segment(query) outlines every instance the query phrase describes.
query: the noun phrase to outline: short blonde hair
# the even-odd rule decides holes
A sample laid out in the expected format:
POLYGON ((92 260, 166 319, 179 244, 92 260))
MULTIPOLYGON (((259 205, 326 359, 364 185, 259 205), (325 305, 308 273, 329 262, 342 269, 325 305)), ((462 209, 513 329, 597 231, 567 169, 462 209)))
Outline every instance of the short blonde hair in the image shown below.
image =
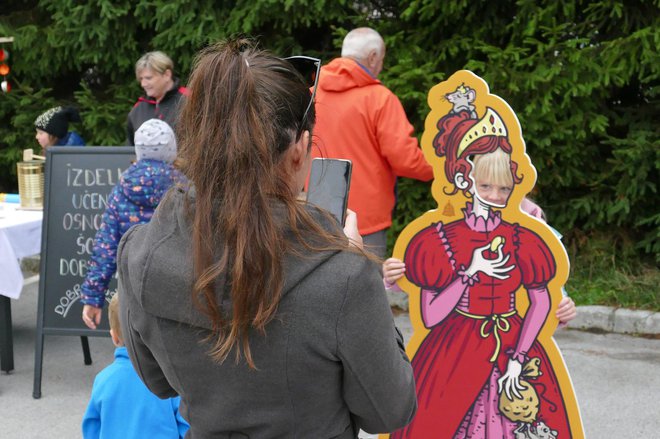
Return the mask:
POLYGON ((474 166, 471 174, 476 183, 477 179, 501 186, 513 186, 513 176, 511 166, 510 156, 500 148, 490 153, 476 155, 473 160, 474 166))
POLYGON ((108 310, 110 329, 113 330, 118 339, 123 340, 120 322, 119 317, 119 294, 115 293, 112 298, 109 305, 108 310))
POLYGON ((159 51, 151 51, 153 52, 148 52, 138 59, 135 65, 135 71, 136 77, 139 81, 139 74, 143 69, 148 69, 160 74, 164 74, 168 69, 174 73, 174 65, 172 59, 163 52, 159 51))

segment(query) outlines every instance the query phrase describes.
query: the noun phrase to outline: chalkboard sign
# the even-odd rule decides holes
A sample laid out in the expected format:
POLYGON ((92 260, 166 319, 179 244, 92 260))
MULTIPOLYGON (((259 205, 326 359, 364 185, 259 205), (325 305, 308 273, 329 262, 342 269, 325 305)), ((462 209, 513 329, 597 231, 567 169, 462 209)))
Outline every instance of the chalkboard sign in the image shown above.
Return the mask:
MULTIPOLYGON (((134 147, 51 147, 46 152, 44 200, 44 218, 43 222, 36 351, 35 360, 35 383, 33 397, 40 397, 41 368, 44 335, 109 336, 106 311, 101 325, 98 330, 89 330, 82 320, 81 286, 85 278, 88 261, 91 255, 95 235, 102 223, 102 216, 107 206, 108 196, 119 180, 124 170, 128 168, 135 159, 134 147)), ((88 350, 87 339, 82 337, 86 363, 90 362, 88 350)), ((108 297, 116 291, 116 276, 110 284, 108 297)))

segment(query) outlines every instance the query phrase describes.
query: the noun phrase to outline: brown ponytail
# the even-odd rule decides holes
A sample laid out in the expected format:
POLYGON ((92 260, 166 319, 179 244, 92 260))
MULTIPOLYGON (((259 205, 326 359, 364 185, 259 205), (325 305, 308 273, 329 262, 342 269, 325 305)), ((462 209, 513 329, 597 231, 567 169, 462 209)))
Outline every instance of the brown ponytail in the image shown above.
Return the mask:
POLYGON ((295 139, 296 133, 312 129, 315 119, 313 104, 303 121, 311 95, 303 80, 290 64, 254 47, 249 40, 237 40, 210 46, 197 56, 189 83, 190 94, 183 107, 178 124, 180 162, 182 170, 191 181, 195 194, 191 205, 195 303, 213 322, 211 357, 222 363, 234 348, 237 362, 244 355, 249 367, 255 367, 250 351, 248 336, 250 328, 263 333, 266 325, 275 315, 283 288, 282 258, 291 245, 284 239, 282 223, 286 222, 300 241, 308 248, 301 230, 321 237, 329 248, 346 248, 346 241, 324 231, 297 200, 290 184, 291 177, 281 164, 281 157, 295 139), (231 298, 231 310, 222 309, 215 291, 216 280, 225 275, 231 298), (275 205, 284 205, 287 214, 275 216, 275 205))

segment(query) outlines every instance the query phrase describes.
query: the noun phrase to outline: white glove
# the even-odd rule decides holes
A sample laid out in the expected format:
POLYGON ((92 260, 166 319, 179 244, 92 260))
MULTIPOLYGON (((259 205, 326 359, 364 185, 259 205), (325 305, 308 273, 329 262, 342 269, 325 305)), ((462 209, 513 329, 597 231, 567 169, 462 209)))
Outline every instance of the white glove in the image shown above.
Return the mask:
POLYGON ((515 268, 515 264, 505 267, 503 266, 508 262, 510 255, 504 256, 502 249, 503 246, 499 246, 498 251, 498 257, 494 259, 485 259, 482 254, 485 250, 490 248, 490 243, 484 246, 474 250, 471 263, 465 273, 470 276, 474 276, 477 272, 482 272, 491 277, 503 280, 509 278, 509 274, 505 274, 515 268))
POLYGON ((522 369, 522 364, 513 358, 510 358, 507 365, 507 371, 502 377, 498 379, 498 393, 501 394, 503 387, 509 400, 513 401, 512 392, 518 399, 522 399, 522 395, 518 392, 524 390, 524 388, 520 383, 519 379, 522 369))

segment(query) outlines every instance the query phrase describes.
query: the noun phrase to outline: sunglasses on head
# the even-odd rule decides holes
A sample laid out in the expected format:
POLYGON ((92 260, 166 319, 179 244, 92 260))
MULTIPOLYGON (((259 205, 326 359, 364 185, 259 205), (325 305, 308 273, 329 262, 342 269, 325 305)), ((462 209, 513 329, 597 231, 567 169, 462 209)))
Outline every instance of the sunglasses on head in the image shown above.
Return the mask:
POLYGON ((302 118, 300 132, 296 134, 300 135, 303 126, 310 109, 314 102, 318 83, 318 79, 320 75, 321 61, 320 59, 301 55, 302 56, 294 56, 283 58, 285 60, 289 62, 301 75, 305 81, 308 87, 312 88, 312 92, 310 100, 302 118))

